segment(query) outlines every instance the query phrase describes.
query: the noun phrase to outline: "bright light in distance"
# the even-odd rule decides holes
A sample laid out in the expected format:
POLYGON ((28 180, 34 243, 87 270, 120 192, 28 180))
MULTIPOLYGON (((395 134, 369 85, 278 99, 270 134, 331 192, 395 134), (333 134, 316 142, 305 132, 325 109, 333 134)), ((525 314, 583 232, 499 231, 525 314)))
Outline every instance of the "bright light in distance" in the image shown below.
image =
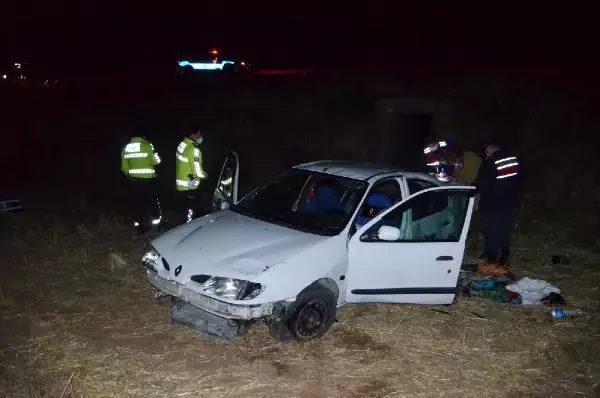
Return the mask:
POLYGON ((218 50, 214 49, 212 49, 208 52, 211 54, 216 55, 218 54, 218 50))
POLYGON ((178 61, 180 67, 184 67, 189 66, 196 70, 222 70, 225 64, 232 64, 235 62, 231 61, 224 60, 220 62, 205 63, 201 62, 178 61))
POLYGON ((246 64, 246 62, 242 61, 239 63, 243 66, 247 65, 246 64))
POLYGON ((3 79, 7 79, 7 75, 5 74, 3 74, 2 77, 3 79))
POLYGON ((15 68, 20 69, 22 67, 21 63, 14 63, 15 68))

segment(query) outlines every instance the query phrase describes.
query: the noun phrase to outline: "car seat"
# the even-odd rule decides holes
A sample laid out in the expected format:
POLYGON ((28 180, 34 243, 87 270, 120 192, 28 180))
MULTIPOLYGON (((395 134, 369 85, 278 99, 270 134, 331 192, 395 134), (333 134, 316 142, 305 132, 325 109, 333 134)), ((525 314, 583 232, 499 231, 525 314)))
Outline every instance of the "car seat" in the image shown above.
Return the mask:
POLYGON ((324 186, 317 189, 315 197, 309 200, 305 206, 304 211, 308 213, 326 213, 335 210, 342 211, 340 203, 341 198, 340 194, 335 188, 324 186))
POLYGON ((365 204, 362 209, 356 220, 357 227, 361 227, 372 219, 375 215, 384 210, 392 206, 393 202, 387 195, 380 193, 373 193, 368 196, 365 204), (378 210, 376 214, 372 217, 365 216, 361 211, 364 210, 364 206, 372 207, 378 210))

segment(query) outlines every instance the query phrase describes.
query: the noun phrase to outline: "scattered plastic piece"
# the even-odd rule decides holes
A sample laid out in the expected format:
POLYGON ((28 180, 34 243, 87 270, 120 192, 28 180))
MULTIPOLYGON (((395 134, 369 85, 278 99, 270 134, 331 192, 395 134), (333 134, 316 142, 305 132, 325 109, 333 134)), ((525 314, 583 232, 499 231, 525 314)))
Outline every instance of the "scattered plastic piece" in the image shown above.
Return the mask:
POLYGON ((559 319, 572 318, 583 314, 583 311, 580 309, 566 309, 556 308, 551 311, 551 316, 555 319, 559 319))

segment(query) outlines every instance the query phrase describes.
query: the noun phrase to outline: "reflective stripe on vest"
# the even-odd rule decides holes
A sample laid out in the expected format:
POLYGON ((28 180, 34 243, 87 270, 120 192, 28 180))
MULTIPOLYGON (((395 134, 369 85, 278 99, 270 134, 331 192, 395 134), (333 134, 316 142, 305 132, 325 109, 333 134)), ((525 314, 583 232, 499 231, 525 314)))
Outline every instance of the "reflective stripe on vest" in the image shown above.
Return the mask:
POLYGON ((149 155, 147 153, 139 152, 137 153, 126 153, 124 156, 125 159, 141 158, 145 158, 149 155))
POLYGON ((497 173, 496 179, 503 179, 513 177, 518 175, 520 166, 517 157, 511 156, 495 161, 497 173))
POLYGON ((223 179, 221 182, 221 185, 226 186, 226 185, 230 185, 231 184, 233 180, 232 181, 232 177, 228 177, 230 178, 223 179))
POLYGON ((448 144, 444 141, 438 141, 440 142, 433 143, 424 149, 424 154, 432 153, 440 148, 446 147, 447 145, 448 144))
POLYGON ((136 169, 130 169, 128 172, 131 174, 137 174, 135 175, 144 174, 154 174, 155 172, 155 170, 153 169, 143 168, 140 168, 136 169))
MULTIPOLYGON (((176 185, 179 186, 187 188, 189 188, 189 186, 188 184, 193 180, 183 180, 177 179, 176 181, 176 185)), ((194 180, 192 189, 194 189, 198 187, 199 185, 199 181, 195 180, 194 180)))
POLYGON ((130 143, 126 145, 125 150, 126 153, 131 153, 140 152, 141 150, 141 144, 139 143, 130 143))

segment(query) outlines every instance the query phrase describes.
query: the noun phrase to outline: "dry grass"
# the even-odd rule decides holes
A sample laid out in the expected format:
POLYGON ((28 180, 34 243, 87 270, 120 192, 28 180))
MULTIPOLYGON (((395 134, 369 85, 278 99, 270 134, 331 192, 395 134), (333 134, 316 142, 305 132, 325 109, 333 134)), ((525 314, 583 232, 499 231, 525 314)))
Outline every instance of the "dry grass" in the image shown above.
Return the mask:
POLYGON ((521 235, 513 268, 516 273, 544 278, 561 287, 569 303, 585 308, 587 316, 557 323, 549 319, 543 309, 524 309, 473 299, 461 299, 455 307, 439 307, 388 305, 349 305, 339 311, 339 321, 323 339, 307 343, 273 343, 263 327, 254 327, 246 338, 229 344, 204 338, 184 326, 170 325, 168 302, 155 300, 138 262, 144 241, 131 239, 131 232, 111 221, 70 226, 65 222, 33 222, 33 215, 24 213, 8 218, 3 234, 0 300, 0 396, 13 397, 111 397, 132 396, 155 397, 274 397, 359 397, 408 396, 412 397, 551 396, 596 396, 600 391, 600 361, 597 314, 600 276, 597 256, 570 248, 555 240, 550 248, 538 243, 537 235, 521 235), (551 265, 548 259, 557 251, 571 257, 571 265, 551 265))

